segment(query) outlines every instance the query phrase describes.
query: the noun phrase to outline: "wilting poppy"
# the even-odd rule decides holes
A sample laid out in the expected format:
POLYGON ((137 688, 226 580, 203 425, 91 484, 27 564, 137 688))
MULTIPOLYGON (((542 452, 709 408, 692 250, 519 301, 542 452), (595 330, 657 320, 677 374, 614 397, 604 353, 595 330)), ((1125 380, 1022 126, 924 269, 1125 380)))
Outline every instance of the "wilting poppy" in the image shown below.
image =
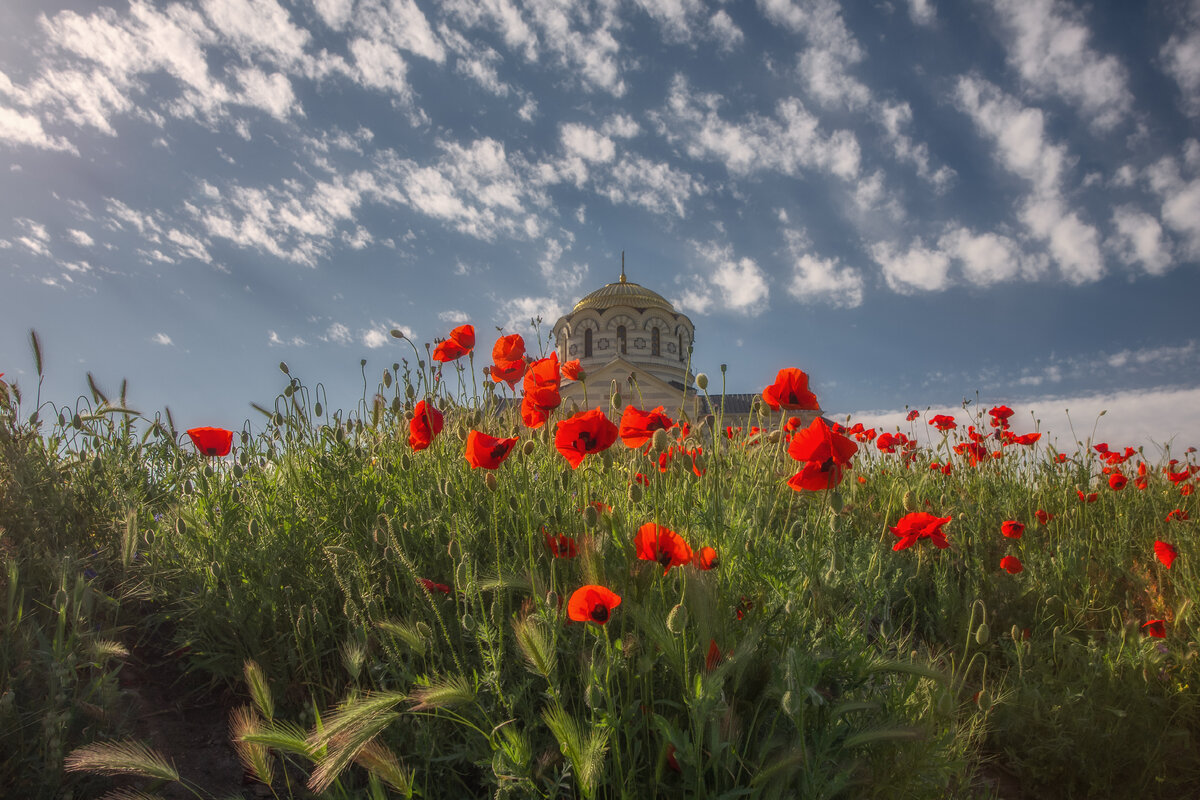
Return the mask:
POLYGON ((1185 521, 1190 518, 1188 513, 1184 510, 1177 508, 1168 513, 1165 518, 1166 521, 1170 521, 1174 520, 1179 521, 1185 521))
POLYGON ((567 460, 574 469, 578 468, 587 454, 598 453, 608 448, 617 440, 618 428, 607 417, 602 409, 598 408, 588 411, 580 412, 556 424, 555 447, 567 460))
POLYGON ((1038 509, 1035 513, 1035 516, 1038 520, 1040 524, 1044 526, 1056 516, 1042 509, 1038 509))
POLYGON ((628 448, 639 448, 646 444, 657 430, 670 430, 676 423, 664 413, 664 407, 660 406, 649 412, 642 411, 631 405, 627 405, 622 416, 619 428, 619 436, 628 448))
POLYGON ((509 456, 519 437, 505 438, 496 438, 473 429, 468 434, 466 442, 465 458, 473 468, 496 469, 509 456))
POLYGON ((806 462, 805 467, 788 481, 788 485, 795 490, 819 491, 835 487, 840 483, 843 472, 858 449, 857 445, 848 438, 831 430, 819 416, 805 429, 794 436, 787 452, 794 460, 806 462))
POLYGON ((698 569, 706 571, 716 568, 719 564, 719 558, 715 549, 709 546, 705 546, 696 551, 693 559, 693 563, 698 569))
POLYGON ((571 559, 576 557, 578 551, 575 539, 564 534, 553 535, 543 529, 543 535, 547 548, 554 557, 571 559))
POLYGON ((773 384, 765 388, 762 395, 765 403, 773 410, 787 409, 792 410, 819 410, 819 405, 815 396, 808 388, 809 377, 804 371, 794 368, 786 368, 779 371, 773 384))
POLYGON ((1077 494, 1080 502, 1087 503, 1093 503, 1097 501, 1099 496, 1098 493, 1094 492, 1085 495, 1082 491, 1077 489, 1077 494))
POLYGON ((1141 626, 1141 629, 1148 635, 1155 638, 1166 638, 1164 619, 1157 619, 1148 621, 1141 626))
POLYGON ((1156 540, 1154 544, 1155 555, 1162 564, 1168 569, 1170 569, 1174 561, 1178 556, 1178 551, 1176 547, 1169 543, 1158 540, 1156 540))
POLYGON ((1108 482, 1111 489, 1115 491, 1119 491, 1126 487, 1128 481, 1126 477, 1119 472, 1114 472, 1109 478, 1108 482))
POLYGON ((927 538, 939 549, 946 549, 949 545, 941 528, 952 520, 952 517, 939 518, 926 512, 911 512, 898 520, 897 525, 888 529, 901 540, 894 545, 893 550, 897 551, 909 548, 920 540, 927 538))
POLYGON ((467 354, 473 349, 475 342, 475 333, 472 325, 467 324, 457 327, 451 331, 449 338, 437 345, 432 356, 433 360, 441 362, 448 362, 453 361, 467 354))
POLYGON ((956 425, 955 418, 952 416, 940 414, 934 416, 929 419, 928 424, 935 426, 939 431, 946 431, 955 429, 956 425))
POLYGON ((1023 566, 1021 562, 1017 557, 1009 555, 1002 558, 1000 562, 1000 567, 1011 574, 1016 574, 1023 571, 1023 566))
POLYGON ((655 523, 645 523, 638 531, 635 538, 635 545, 637 557, 642 560, 655 561, 663 566, 665 576, 672 566, 681 566, 691 562, 693 555, 691 547, 675 532, 655 523))
POLYGON ((413 417, 409 424, 410 431, 409 442, 411 448, 415 451, 420 451, 427 448, 432 441, 443 428, 443 414, 423 400, 416 404, 413 417))
POLYGON ((435 582, 425 578, 417 578, 418 583, 427 591, 432 594, 432 593, 437 592, 448 595, 451 591, 449 586, 435 582))
POLYGON ((562 363, 560 369, 562 377, 568 380, 577 381, 584 378, 585 374, 578 359, 574 359, 562 363))
POLYGON ((920 415, 919 411, 914 409, 910 410, 906 416, 906 421, 912 421, 918 418, 920 415))
POLYGON ((597 585, 585 585, 576 590, 571 596, 568 602, 568 617, 572 620, 582 622, 594 622, 603 626, 610 618, 612 610, 620 605, 621 597, 605 587, 597 585))
POLYGON ((207 456, 223 457, 231 451, 233 432, 225 429, 210 427, 187 429, 188 434, 198 451, 207 456))
POLYGON ((1016 521, 1009 520, 1001 523, 1001 532, 1005 537, 1017 539, 1021 538, 1025 528, 1023 523, 1016 521))

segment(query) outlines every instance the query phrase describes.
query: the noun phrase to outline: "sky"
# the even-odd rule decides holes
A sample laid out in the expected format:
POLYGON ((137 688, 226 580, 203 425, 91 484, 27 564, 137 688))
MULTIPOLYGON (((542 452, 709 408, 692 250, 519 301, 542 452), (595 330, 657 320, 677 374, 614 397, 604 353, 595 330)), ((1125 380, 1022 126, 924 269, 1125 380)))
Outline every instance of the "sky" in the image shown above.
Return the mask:
POLYGON ((623 251, 629 278, 667 297, 696 324, 695 370, 717 375, 723 363, 730 392, 760 391, 783 366, 804 368, 827 414, 891 421, 906 407, 947 409, 1009 403, 1027 423, 1066 437, 1065 408, 1077 429, 1122 443, 1200 445, 1200 0, 1078 4, 1064 0, 580 0, 204 0, 172 3, 11 0, 0 5, 0 373, 38 396, 28 331, 38 331, 46 369, 40 399, 71 408, 88 394, 87 373, 110 395, 127 379, 130 406, 151 415, 169 405, 178 425, 238 428, 285 386, 280 361, 309 386, 322 383, 330 405, 351 410, 384 369, 414 352, 387 332, 400 328, 420 347, 466 321, 477 327, 481 367, 501 329, 536 341, 583 295, 618 278, 623 251))

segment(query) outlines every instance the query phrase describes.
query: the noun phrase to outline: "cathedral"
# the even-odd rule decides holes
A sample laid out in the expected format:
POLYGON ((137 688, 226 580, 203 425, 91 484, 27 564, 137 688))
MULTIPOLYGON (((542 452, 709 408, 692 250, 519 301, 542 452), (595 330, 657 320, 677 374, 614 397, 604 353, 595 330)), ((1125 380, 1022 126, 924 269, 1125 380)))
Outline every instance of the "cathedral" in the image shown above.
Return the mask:
MULTIPOLYGON (((564 382, 561 393, 565 407, 590 408, 606 405, 612 381, 616 381, 623 402, 647 410, 662 406, 673 418, 684 412, 692 421, 711 413, 722 413, 721 380, 719 375, 710 376, 711 409, 705 394, 697 389, 691 363, 695 331, 693 321, 656 292, 627 279, 623 256, 620 278, 588 294, 554 324, 552 331, 560 363, 577 359, 586 375, 585 382, 564 382)), ((726 394, 723 399, 725 423, 735 426, 751 423, 751 411, 760 393, 726 394)), ((806 425, 819 411, 793 413, 802 417, 806 425)))

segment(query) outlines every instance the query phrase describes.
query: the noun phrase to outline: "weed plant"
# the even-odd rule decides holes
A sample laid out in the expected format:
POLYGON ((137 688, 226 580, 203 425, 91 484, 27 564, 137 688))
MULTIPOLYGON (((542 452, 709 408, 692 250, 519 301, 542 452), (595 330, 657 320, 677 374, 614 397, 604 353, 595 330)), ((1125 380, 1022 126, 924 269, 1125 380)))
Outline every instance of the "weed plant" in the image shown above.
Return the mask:
MULTIPOLYGON (((247 770, 279 796, 836 798, 851 797, 1190 797, 1200 782, 1200 679, 1192 598, 1196 585, 1191 457, 1150 461, 1141 452, 1112 457, 1086 440, 1074 455, 1013 441, 966 403, 964 421, 940 433, 915 413, 899 447, 885 447, 879 432, 839 426, 860 448, 838 484, 826 491, 793 491, 789 415, 759 407, 740 433, 719 417, 691 420, 635 449, 619 442, 572 469, 553 442, 561 408, 543 429, 525 429, 514 402, 475 388, 473 361, 438 369, 414 351, 414 364, 393 364, 353 412, 333 412, 283 364, 284 387, 256 434, 247 424, 227 457, 197 454, 167 412, 149 420, 97 391, 68 410, 41 404, 25 419, 16 387, 3 388, 1 538, 8 575, 0 734, 6 747, 0 777, 36 767, 34 782, 57 782, 68 749, 70 774, 132 775, 175 781, 166 760, 109 726, 81 724, 85 710, 111 703, 126 648, 151 642, 190 671, 249 697, 232 715, 231 735, 247 770), (717 564, 670 566, 637 558, 635 534, 649 522, 674 530, 694 548, 713 547, 717 564), (472 469, 462 454, 472 430, 519 439, 497 470, 472 469), (605 586, 622 599, 602 623, 569 619, 570 598, 583 586, 605 586), (923 512, 945 520, 946 550, 925 541, 894 551, 900 518, 923 512), (407 443, 417 401, 424 400, 445 412, 445 428, 419 453, 407 443), (1155 556, 1155 541, 1170 543, 1180 555, 1170 567, 1155 556), (1022 538, 1001 535, 1006 520, 1024 523, 1022 538), (1109 479, 1145 464, 1123 489, 1109 479), (1005 556, 1020 559, 1019 574, 1000 568, 1005 556)), ((628 387, 588 387, 616 422, 628 387)))

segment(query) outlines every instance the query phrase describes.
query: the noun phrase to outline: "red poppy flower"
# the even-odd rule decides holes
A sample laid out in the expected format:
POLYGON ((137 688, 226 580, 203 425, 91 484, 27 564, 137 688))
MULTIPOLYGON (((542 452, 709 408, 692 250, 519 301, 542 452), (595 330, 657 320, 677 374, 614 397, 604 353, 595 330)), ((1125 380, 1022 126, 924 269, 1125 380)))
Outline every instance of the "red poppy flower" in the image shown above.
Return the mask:
POLYGON ((522 359, 510 361, 501 361, 493 363, 489 368, 489 373, 493 381, 497 383, 503 381, 507 383, 511 389, 515 389, 516 382, 522 378, 526 369, 526 361, 522 359))
POLYGON ((427 591, 430 593, 439 592, 446 595, 450 594, 450 587, 446 585, 434 582, 425 578, 417 578, 418 583, 427 591))
POLYGON ((934 416, 929 420, 928 424, 933 425, 939 430, 946 431, 955 429, 956 425, 955 420, 953 416, 939 414, 934 416))
POLYGON ((705 546, 696 551, 693 560, 693 564, 700 570, 707 571, 716 568, 719 564, 719 558, 715 549, 709 546, 705 546))
POLYGON ((598 453, 608 448, 617 440, 618 428, 607 417, 602 409, 598 408, 592 410, 578 413, 565 420, 561 420, 556 424, 555 447, 568 461, 573 469, 577 469, 587 454, 598 453))
POLYGON ((1179 487, 1179 491, 1180 495, 1185 496, 1190 496, 1193 492, 1193 484, 1186 484, 1179 487))
POLYGON ((1017 557, 1009 555, 1002 558, 1000 562, 1000 567, 1011 574, 1016 574, 1023 571, 1023 566, 1021 562, 1017 557))
POLYGON ((551 411, 558 407, 561 402, 560 388, 561 378, 557 353, 552 351, 551 356, 531 362, 525 371, 523 383, 524 394, 522 402, 522 418, 525 425, 531 428, 538 428, 545 424, 551 411))
POLYGON ((1098 499, 1098 493, 1094 492, 1085 495, 1082 491, 1077 489, 1077 494, 1080 501, 1086 503, 1095 503, 1098 499))
POLYGON ((1009 520, 1001 523, 1001 532, 1005 537, 1017 539, 1021 538, 1025 527, 1023 523, 1016 521, 1009 520))
POLYGON ((917 543, 921 539, 929 539, 938 549, 946 549, 949 545, 941 528, 952 520, 952 517, 939 518, 926 512, 911 512, 898 520, 897 525, 888 530, 901 539, 893 547, 894 551, 906 549, 917 543))
POLYGON ((645 523, 638 531, 635 538, 635 546, 638 559, 654 561, 663 566, 665 576, 672 566, 681 566, 691 562, 693 555, 691 547, 675 532, 655 523, 645 523))
POLYGON ((664 413, 664 407, 660 406, 649 412, 642 411, 631 405, 627 405, 622 416, 619 431, 620 438, 628 448, 639 448, 646 444, 653 436, 654 432, 660 429, 669 431, 676 423, 664 413))
POLYGON ((546 546, 554 557, 571 559, 576 557, 578 551, 575 539, 564 534, 552 535, 543 528, 543 534, 546 546))
POLYGON ((523 360, 525 355, 525 344, 523 338, 518 334, 510 334, 499 338, 493 346, 492 355, 494 363, 523 360))
POLYGON ((915 409, 908 412, 906 416, 906 421, 912 421, 918 418, 921 414, 915 409))
POLYGON ((1155 555, 1162 564, 1168 569, 1170 569, 1174 561, 1178 556, 1178 551, 1176 547, 1169 543, 1158 540, 1156 540, 1154 544, 1155 555))
POLYGON ((1114 472, 1109 478, 1108 482, 1111 489, 1115 491, 1119 491, 1126 487, 1128 481, 1126 477, 1119 472, 1114 472))
POLYGON ((197 450, 204 455, 208 456, 223 457, 229 453, 232 445, 233 431, 211 427, 192 428, 186 431, 197 450))
POLYGON ((582 380, 585 376, 585 372, 581 367, 579 359, 575 359, 561 363, 561 374, 564 379, 575 381, 582 380))
POLYGON ((427 448, 433 440, 443 429, 443 414, 423 400, 416 404, 413 417, 409 424, 410 431, 409 442, 411 448, 415 451, 420 451, 427 448))
POLYGON ((1050 513, 1039 508, 1035 513, 1035 516, 1038 520, 1040 524, 1044 526, 1048 524, 1056 515, 1050 513))
POLYGON ((1007 429, 1009 425, 1008 421, 1015 411, 1005 405, 994 407, 987 412, 991 418, 990 422, 991 426, 1003 429, 1007 429))
POLYGON ((711 672, 717 668, 723 662, 723 656, 717 644, 714 639, 710 639, 710 644, 707 651, 705 661, 705 668, 706 672, 711 672))
POLYGON ((643 486, 649 486, 650 482, 649 478, 641 472, 639 472, 634 475, 633 482, 639 484, 643 486))
POLYGON ((818 416, 808 427, 794 436, 787 452, 794 460, 806 462, 805 467, 788 481, 788 485, 795 490, 819 491, 835 487, 840 483, 845 468, 849 466, 851 459, 858 450, 858 445, 846 437, 834 431, 818 416))
POLYGON ((1041 433, 1034 432, 1018 436, 1015 436, 1011 439, 1012 443, 1027 446, 1034 444, 1041 438, 1041 433))
POLYGON ((1165 518, 1166 521, 1178 520, 1179 521, 1185 521, 1189 519, 1189 514, 1184 510, 1177 508, 1168 513, 1165 518))
POLYGON ((465 458, 473 468, 496 469, 509 456, 519 437, 505 438, 496 438, 476 430, 468 432, 466 443, 465 458))
POLYGON ((676 748, 674 744, 668 742, 665 752, 665 763, 671 770, 677 773, 681 773, 681 768, 676 757, 676 748))
POLYGON ((903 434, 899 433, 895 434, 886 432, 879 435, 875 442, 875 446, 882 452, 893 454, 897 451, 894 449, 898 446, 905 446, 908 442, 908 438, 903 434))
POLYGON ((451 331, 449 338, 439 343, 434 350, 432 357, 435 360, 443 363, 453 361, 467 354, 473 349, 475 342, 475 334, 473 326, 468 324, 457 327, 451 331))
POLYGON ((1189 478, 1191 470, 1185 469, 1179 472, 1173 472, 1168 468, 1164 468, 1164 471, 1169 479, 1173 484, 1178 485, 1189 478))
POLYGON ((1155 619, 1142 624, 1141 629, 1148 635, 1155 638, 1165 638, 1166 636, 1164 619, 1155 619))
POLYGON ((572 620, 582 622, 593 622, 603 626, 610 618, 612 610, 620 605, 621 597, 607 588, 599 585, 585 585, 576 590, 571 596, 568 602, 568 617, 572 620))
POLYGON ((809 376, 797 368, 785 368, 778 372, 774 383, 763 390, 763 399, 770 408, 777 411, 781 409, 798 410, 820 410, 816 397, 808 388, 809 376))

